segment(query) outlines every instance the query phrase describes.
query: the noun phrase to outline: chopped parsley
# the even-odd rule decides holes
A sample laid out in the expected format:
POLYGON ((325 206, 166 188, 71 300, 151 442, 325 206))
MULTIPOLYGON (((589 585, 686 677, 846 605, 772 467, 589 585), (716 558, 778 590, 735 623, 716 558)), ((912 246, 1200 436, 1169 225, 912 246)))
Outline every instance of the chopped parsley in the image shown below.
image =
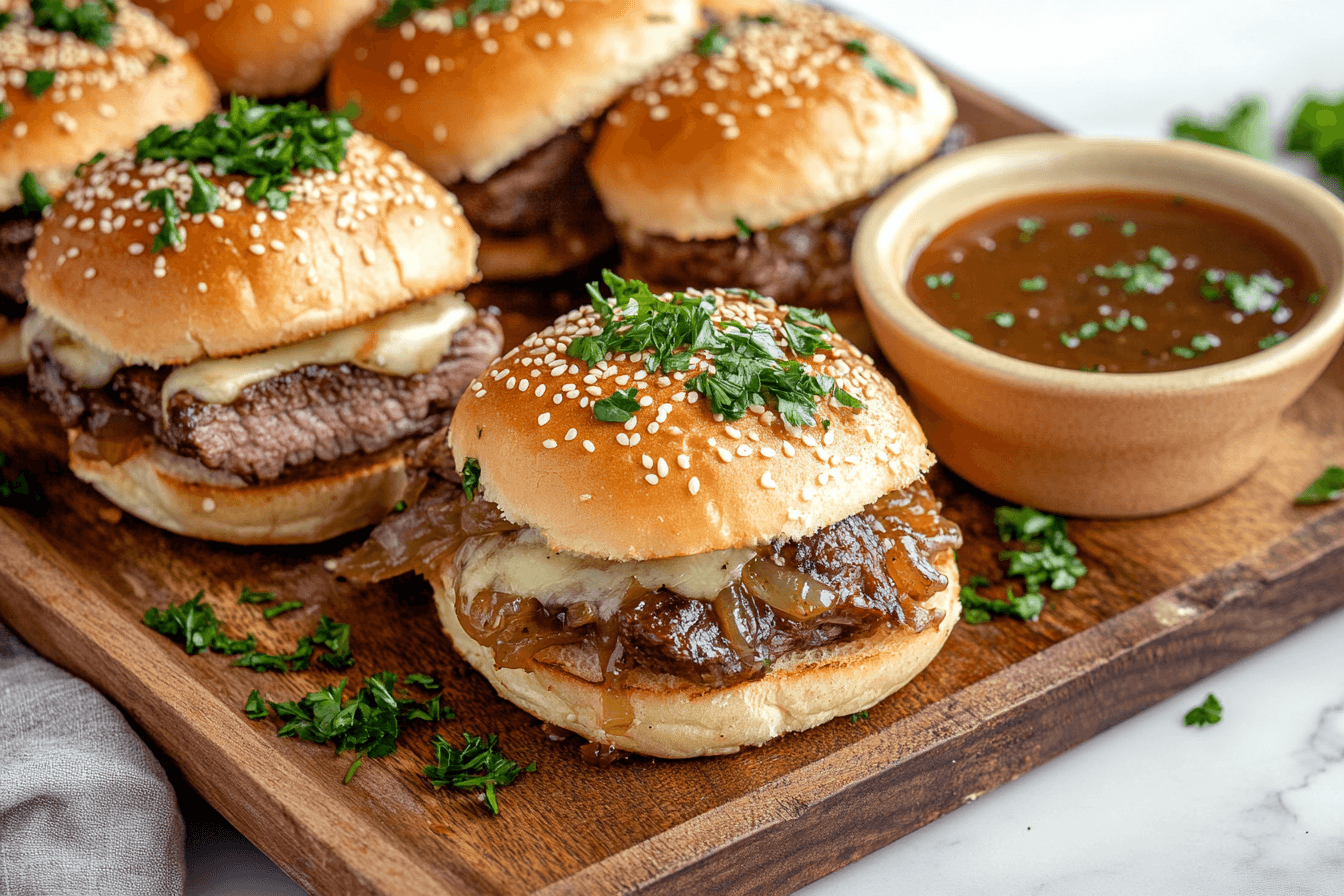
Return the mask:
POLYGON ((230 639, 220 631, 220 624, 211 605, 203 603, 204 591, 200 590, 190 599, 178 604, 169 603, 168 607, 162 610, 151 607, 145 611, 142 621, 148 627, 184 645, 185 652, 190 656, 209 650, 229 654, 244 653, 255 645, 255 640, 250 634, 243 642, 230 639))
POLYGON ((925 285, 930 289, 935 289, 941 286, 950 286, 954 281, 954 275, 950 272, 945 272, 940 274, 930 274, 925 277, 925 285))
POLYGON ((303 602, 296 600, 290 600, 265 609, 262 614, 265 619, 270 620, 280 615, 303 607, 303 602))
POLYGON ((67 6, 64 0, 30 0, 33 27, 54 32, 67 32, 105 49, 111 44, 112 30, 117 13, 116 3, 111 0, 87 0, 72 8, 67 6))
POLYGON ((1121 234, 1127 237, 1134 236, 1137 232, 1137 225, 1132 221, 1124 221, 1121 226, 1121 234))
POLYGON ((1174 255, 1163 247, 1159 246, 1154 246, 1149 249, 1148 256, 1148 261, 1152 264, 1164 270, 1169 271, 1177 268, 1177 263, 1174 255))
POLYGON ((1026 549, 1002 551, 999 556, 1000 560, 1008 562, 1007 576, 1023 576, 1028 591, 1034 591, 1047 584, 1053 590, 1069 590, 1076 585, 1078 579, 1086 574, 1087 568, 1077 557, 1077 546, 1067 538, 1067 525, 1062 517, 1041 512, 1029 507, 1016 508, 1006 506, 996 509, 995 520, 1001 540, 1005 542, 1014 541, 1022 543, 1026 549))
POLYGON ((1024 278, 1019 281, 1019 287, 1022 292, 1039 292, 1044 291, 1047 287, 1047 282, 1045 276, 1037 276, 1030 278, 1024 278))
POLYGON ((1087 235, 1091 232, 1091 228, 1090 224, 1083 222, 1079 222, 1070 225, 1068 232, 1071 237, 1080 238, 1087 235))
POLYGON ((640 406, 636 396, 638 391, 635 386, 623 391, 618 390, 608 397, 594 402, 592 406, 594 415, 599 421, 608 422, 623 423, 631 418, 639 410, 640 406))
MULTIPOLYGON (((605 325, 599 334, 574 338, 566 350, 570 356, 581 359, 591 368, 610 354, 642 352, 647 373, 688 371, 697 352, 706 352, 712 360, 715 372, 705 371, 686 381, 685 390, 702 393, 709 401, 712 412, 732 421, 741 418, 751 405, 774 405, 787 423, 797 427, 816 425, 817 399, 829 397, 842 406, 861 411, 865 406, 828 376, 810 374, 799 361, 789 359, 776 342, 770 327, 762 323, 750 328, 736 320, 712 321, 717 302, 713 295, 692 296, 679 292, 666 299, 653 294, 645 282, 626 280, 609 271, 603 271, 604 282, 613 295, 608 301, 597 283, 588 284, 589 297, 605 325)), ((783 326, 791 346, 830 347, 799 309, 790 309, 783 326)), ((632 415, 638 408, 624 405, 632 415)))
POLYGON ((40 97, 53 85, 56 75, 54 71, 37 69, 26 73, 25 82, 26 88, 31 95, 36 98, 40 97))
MULTIPOLYGON (((15 471, 13 477, 0 472, 0 506, 16 508, 35 514, 45 511, 48 503, 45 493, 35 478, 26 471, 15 471)), ((8 465, 8 459, 5 454, 0 453, 0 471, 8 465)))
POLYGON ((0 29, 7 27, 13 20, 13 13, 9 12, 0 13, 0 29))
POLYGON ((1113 317, 1103 318, 1100 325, 1111 332, 1118 333, 1130 326, 1139 331, 1145 331, 1147 327, 1146 319, 1141 316, 1133 315, 1127 309, 1123 309, 1113 317))
POLYGON ((1147 253, 1150 260, 1132 265, 1122 262, 1118 262, 1108 267, 1100 264, 1093 266, 1092 273, 1098 278, 1124 281, 1121 288, 1128 294, 1142 292, 1152 295, 1159 295, 1174 282, 1174 277, 1164 267, 1169 258, 1175 264, 1169 252, 1161 247, 1154 247, 1147 253), (1162 264, 1153 262, 1154 257, 1162 264))
POLYGON ((437 690, 441 687, 433 677, 427 674, 421 673, 411 673, 406 676, 405 680, 408 685, 416 685, 428 690, 437 690))
POLYGON ((1308 96, 1299 109, 1290 128, 1285 147, 1288 151, 1307 154, 1314 159, 1321 175, 1335 180, 1340 186, 1344 186, 1344 95, 1332 102, 1320 96, 1308 96))
POLYGON ((974 342, 973 336, 966 330, 959 328, 953 328, 949 331, 955 336, 968 342, 974 342))
POLYGON ((394 504, 392 508, 392 512, 401 513, 407 509, 407 505, 404 500, 400 500, 394 504))
POLYGON ((1288 334, 1282 331, 1277 331, 1259 340, 1257 344, 1260 350, 1265 350, 1273 347, 1279 344, 1288 338, 1288 334))
POLYGON ((435 788, 450 786, 458 789, 482 791, 484 802, 492 814, 499 815, 496 788, 511 785, 523 772, 535 772, 535 761, 524 768, 506 756, 499 747, 497 735, 476 736, 464 730, 463 735, 465 746, 459 750, 440 735, 434 735, 433 744, 436 765, 424 767, 424 773, 435 788))
POLYGON ((1337 466, 1330 466, 1304 491, 1294 500, 1297 505, 1311 505, 1340 500, 1344 495, 1344 468, 1337 466))
POLYGON ((749 225, 740 217, 736 217, 734 221, 737 231, 739 239, 745 241, 750 239, 753 232, 749 225))
MULTIPOLYGON (((252 178, 243 195, 256 205, 264 201, 270 209, 281 210, 288 207, 291 194, 280 188, 291 182, 295 173, 316 170, 336 171, 346 155, 346 142, 353 132, 350 119, 358 112, 352 106, 337 112, 324 112, 304 102, 270 105, 235 95, 227 112, 210 114, 192 126, 178 129, 162 124, 137 143, 137 162, 147 159, 209 162, 215 175, 236 174, 252 178)), ((185 236, 178 225, 180 215, 172 189, 164 187, 147 194, 143 201, 164 212, 165 222, 154 240, 152 252, 184 244, 185 236)), ((199 172, 192 170, 193 193, 188 202, 188 212, 218 202, 217 194, 212 199, 199 172)))
MULTIPOLYGON (((442 704, 442 698, 437 696, 423 703, 408 696, 399 696, 395 693, 398 677, 392 672, 384 671, 364 680, 364 686, 348 701, 343 700, 347 679, 343 679, 337 684, 308 694, 299 700, 280 703, 267 702, 282 724, 276 732, 278 737, 296 737, 315 744, 334 744, 337 755, 349 751, 358 754, 354 768, 365 758, 380 758, 395 752, 402 727, 412 721, 437 721, 455 719, 453 711, 442 704)), ((347 784, 354 771, 346 776, 347 784)))
POLYGON ((1019 242, 1024 243, 1030 242, 1032 238, 1045 224, 1044 219, 1037 217, 1022 217, 1017 220, 1017 226, 1019 231, 1018 238, 1019 242))
POLYGON ((871 54, 865 42, 858 40, 850 40, 843 44, 845 50, 860 57, 865 68, 886 86, 914 96, 917 91, 914 85, 895 76, 886 67, 881 60, 871 54))
POLYGON ((476 458, 468 457, 464 463, 461 473, 463 491, 469 500, 474 498, 479 487, 480 465, 476 458))
POLYGON ((255 720, 263 720, 269 717, 269 711, 265 702, 261 697, 258 690, 254 689, 251 692, 245 704, 244 711, 248 718, 255 720))
POLYGON ((1222 121, 1203 121, 1191 116, 1185 116, 1174 121, 1170 132, 1172 137, 1200 142, 1233 150, 1264 160, 1270 160, 1272 156, 1271 126, 1268 117, 1265 101, 1259 97, 1246 97, 1233 108, 1222 121))
POLYGON ((1222 706, 1216 697, 1210 692, 1202 704, 1189 711, 1184 718, 1184 725, 1202 727, 1216 724, 1221 721, 1222 706))
POLYGON ((1227 298, 1238 311, 1247 314, 1273 310, 1278 306, 1281 295, 1287 284, 1266 273, 1247 275, 1219 269, 1206 269, 1201 276, 1200 292, 1203 297, 1211 301, 1227 298))
POLYGON ((432 10, 444 4, 448 0, 392 0, 387 10, 380 16, 376 18, 375 23, 379 28, 389 28, 404 22, 417 12, 432 10))
POLYGON ((856 724, 861 721, 869 719, 870 713, 867 709, 866 710, 849 715, 849 722, 856 724))
MULTIPOLYGON (((1006 586, 1006 598, 1002 600, 982 597, 976 591, 973 581, 960 588, 960 599, 963 609, 963 619, 969 624, 975 625, 986 623, 995 615, 1008 615, 1023 621, 1035 621, 1044 607, 1044 597, 1037 589, 1026 590, 1021 596, 1015 595, 1011 585, 1006 586)), ((980 579, 984 584, 988 584, 987 580, 980 579)))
POLYGON ((237 602, 240 604, 256 604, 265 603, 275 600, 275 593, 267 591, 255 591, 246 585, 242 585, 240 596, 237 602))
POLYGON ((186 204, 186 211, 191 214, 208 214, 216 210, 219 205, 219 193, 218 188, 203 177, 195 164, 191 163, 188 167, 188 173, 192 183, 192 192, 186 204))
POLYGON ((729 41, 727 36, 719 25, 712 25, 696 44, 694 50, 697 55, 706 58, 720 52, 728 45, 729 41))
POLYGON ((31 171, 26 171, 20 182, 20 191, 23 211, 26 217, 40 217, 45 210, 52 204, 52 199, 45 189, 39 184, 31 171))
POLYGON ((1222 343, 1215 334, 1197 334, 1191 338, 1189 347, 1176 345, 1170 349, 1171 354, 1187 360, 1198 358, 1211 349, 1217 347, 1222 343))
POLYGON ((1010 312, 999 312, 997 313, 991 313, 986 315, 986 319, 991 321, 1001 328, 1011 328, 1015 323, 1016 319, 1014 314, 1010 312))

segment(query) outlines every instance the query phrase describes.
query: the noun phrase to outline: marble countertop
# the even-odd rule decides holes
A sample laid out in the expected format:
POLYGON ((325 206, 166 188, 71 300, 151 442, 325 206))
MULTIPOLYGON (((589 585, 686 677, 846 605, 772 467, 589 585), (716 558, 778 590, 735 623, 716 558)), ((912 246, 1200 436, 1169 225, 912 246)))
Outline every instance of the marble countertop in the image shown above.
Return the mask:
MULTIPOLYGON (((1011 896, 1030 894, 1233 893, 1326 894, 1344 889, 1344 614, 1340 612, 1204 680, 1018 779, 800 891, 807 896, 873 896, 895 892, 1011 896), (1221 725, 1187 729, 1182 716, 1212 691, 1225 707, 1221 725)), ((1344 55, 1339 50, 1338 0, 1282 0, 1276 3, 1147 0, 1090 5, 1072 0, 944 0, 849 0, 844 5, 898 35, 935 61, 1062 128, 1081 134, 1160 138, 1179 111, 1219 116, 1247 91, 1265 96, 1275 121, 1283 122, 1307 89, 1337 95, 1344 90, 1344 55)), ((288 896, 304 892, 194 794, 181 794, 188 832, 186 896, 288 896)))

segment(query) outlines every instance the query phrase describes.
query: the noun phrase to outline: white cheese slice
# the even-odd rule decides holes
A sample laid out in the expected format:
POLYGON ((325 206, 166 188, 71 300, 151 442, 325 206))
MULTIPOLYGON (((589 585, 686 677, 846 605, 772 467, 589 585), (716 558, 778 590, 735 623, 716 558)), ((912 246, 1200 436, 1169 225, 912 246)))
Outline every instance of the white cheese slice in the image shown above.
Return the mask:
POLYGON ((711 600, 724 589, 740 579, 742 567, 757 555, 754 549, 724 550, 683 557, 643 561, 607 561, 568 552, 552 552, 538 531, 526 528, 517 534, 492 534, 470 538, 459 548, 454 562, 457 593, 469 601, 487 589, 536 599, 545 607, 562 607, 581 602, 592 603, 601 619, 609 618, 618 611, 632 581, 650 590, 666 589, 693 599, 711 600))
POLYGON ((36 312, 30 312, 23 320, 21 328, 22 353, 26 360, 30 355, 29 348, 34 341, 40 339, 50 346, 52 355, 64 369, 66 374, 77 387, 84 389, 100 389, 108 383, 116 372, 124 366, 120 358, 115 355, 91 346, 72 334, 49 318, 36 312))

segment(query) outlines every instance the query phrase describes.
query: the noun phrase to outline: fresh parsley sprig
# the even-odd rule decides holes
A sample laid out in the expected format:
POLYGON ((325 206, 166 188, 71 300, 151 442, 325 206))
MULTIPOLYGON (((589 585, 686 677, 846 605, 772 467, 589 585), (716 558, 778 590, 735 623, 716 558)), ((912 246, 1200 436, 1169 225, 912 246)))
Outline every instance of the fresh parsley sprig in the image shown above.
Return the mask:
POLYGON ((1321 175, 1334 179, 1338 185, 1344 186, 1344 94, 1333 101, 1321 96, 1309 96, 1305 98, 1291 126, 1285 147, 1290 152, 1305 153, 1314 159, 1321 175))
POLYGON ((498 736, 493 734, 481 737, 463 731, 465 746, 459 750, 439 734, 434 736, 433 743, 436 765, 424 767, 424 773, 435 788, 449 786, 464 790, 483 791, 485 804, 494 816, 499 814, 496 788, 510 785, 523 773, 536 771, 535 761, 524 768, 505 755, 498 745, 498 736))
MULTIPOLYGON (((610 354, 642 353, 647 373, 688 371, 697 352, 704 352, 712 359, 714 371, 706 370, 686 382, 685 389, 706 395, 712 411, 728 420, 740 419, 751 405, 773 405, 790 425, 800 427, 815 425, 817 399, 832 398, 840 405, 861 411, 866 406, 839 386, 831 376, 811 374, 801 363, 786 356, 769 327, 762 323, 750 328, 733 319, 716 323, 712 318, 717 303, 713 295, 692 296, 677 291, 667 298, 655 295, 645 283, 603 271, 603 279, 612 296, 605 298, 598 283, 588 284, 589 297, 604 323, 602 333, 572 339, 567 354, 582 360, 591 368, 610 354)), ((799 309, 789 309, 784 325, 787 342, 797 355, 810 355, 831 347, 821 334, 823 329, 835 330, 827 317, 799 309)), ((632 414, 638 409, 627 405, 625 409, 632 414)))
POLYGON ((72 8, 67 6, 64 0, 30 0, 34 28, 56 32, 69 32, 104 49, 111 45, 113 27, 117 14, 117 4, 111 0, 87 0, 72 8))
MULTIPOLYGON (((23 510, 33 514, 39 514, 47 508, 48 502, 43 489, 36 479, 29 472, 20 470, 11 476, 0 473, 0 506, 10 507, 23 510)), ((0 469, 6 468, 9 459, 4 453, 0 453, 0 469)))
POLYGON ((858 40, 851 40, 844 43, 844 49, 860 57, 864 67, 880 81, 887 86, 913 96, 917 93, 917 88, 912 84, 895 76, 889 71, 881 60, 871 54, 865 42, 858 40))
POLYGON ((718 24, 711 26, 695 45, 694 52, 701 57, 706 58, 722 51, 729 44, 729 38, 718 24))
POLYGON ((988 586, 990 582, 986 578, 977 576, 970 579, 960 588, 960 599, 963 609, 962 618, 970 625, 987 623, 993 615, 1007 615, 1025 621, 1035 621, 1044 607, 1044 597, 1038 590, 1028 589, 1020 596, 1015 594, 1011 585, 1007 586, 1005 599, 1000 600, 982 597, 975 588, 988 586))
POLYGON ((230 639, 220 631, 220 623, 211 604, 203 603, 204 590, 200 590, 191 598, 179 604, 170 603, 164 610, 151 607, 145 611, 142 622, 148 627, 184 645, 185 652, 190 656, 209 650, 227 654, 240 654, 255 646, 255 639, 250 635, 243 641, 230 639))
MULTIPOLYGON (((449 0, 393 0, 386 12, 375 20, 379 28, 389 28, 400 24, 418 12, 432 10, 444 5, 449 0)), ((511 7, 511 0, 472 0, 465 10, 457 10, 452 15, 454 27, 464 29, 475 16, 488 13, 507 13, 511 7)))
POLYGON ((1078 548, 1067 538, 1067 525, 1062 517, 1040 512, 1028 507, 1001 507, 996 510, 995 521, 1002 541, 1022 542, 1028 550, 1011 550, 1000 552, 1000 559, 1009 563, 1007 575, 1024 577, 1028 591, 1037 591, 1044 583, 1054 590, 1068 590, 1076 585, 1078 579, 1086 574, 1088 568, 1077 558, 1078 548))
POLYGON ((1344 469, 1339 466, 1331 466, 1326 468, 1319 478, 1315 481, 1294 500, 1297 505, 1309 505, 1325 503, 1339 500, 1344 497, 1344 469))
POLYGON ((48 192, 43 188, 31 171, 27 171, 20 180, 21 205, 25 216, 31 218, 40 217, 45 210, 52 205, 52 199, 48 192))
POLYGON ((474 499, 476 493, 479 488, 480 466, 479 461, 473 457, 468 457, 464 463, 461 473, 462 487, 466 497, 470 500, 474 499))
POLYGON ((1183 116, 1172 123, 1171 137, 1200 142, 1233 150, 1265 160, 1270 160, 1273 153, 1272 142, 1272 130, 1265 101, 1260 97, 1253 96, 1244 98, 1220 121, 1205 121, 1192 116, 1183 116))
POLYGON ((1214 694, 1209 693, 1203 703, 1188 712, 1184 718, 1184 725, 1203 727, 1219 723, 1221 720, 1222 706, 1214 694))

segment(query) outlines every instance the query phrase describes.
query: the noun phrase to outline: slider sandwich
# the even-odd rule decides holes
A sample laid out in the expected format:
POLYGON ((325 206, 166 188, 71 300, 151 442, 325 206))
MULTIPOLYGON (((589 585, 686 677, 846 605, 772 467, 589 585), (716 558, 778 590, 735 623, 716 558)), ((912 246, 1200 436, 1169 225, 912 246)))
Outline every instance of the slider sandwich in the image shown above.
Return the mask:
POLYGON ((305 94, 318 85, 346 33, 374 10, 375 0, 182 0, 141 0, 160 20, 188 43, 220 88, 226 93, 268 98, 305 94))
POLYGON ((628 87, 689 46, 700 17, 695 0, 497 0, 409 3, 398 0, 352 31, 334 59, 328 83, 328 100, 333 109, 352 101, 363 110, 355 125, 400 149, 454 191, 482 240, 480 266, 486 280, 516 280, 547 276, 578 266, 613 245, 613 236, 584 169, 594 119, 628 87))
POLYGON ((660 286, 749 287, 785 302, 821 307, 857 302, 849 255, 858 221, 876 196, 893 180, 938 151, 957 115, 951 94, 909 50, 884 35, 836 13, 809 5, 785 3, 759 14, 743 14, 715 23, 692 49, 661 67, 608 112, 589 160, 589 173, 607 214, 616 227, 626 272, 660 286))
POLYGON ((26 368, 18 327, 26 307, 21 275, 41 212, 70 184, 80 163, 99 153, 126 149, 159 124, 193 122, 212 108, 216 99, 212 83, 183 43, 142 10, 130 5, 86 1, 77 12, 57 0, 0 2, 0 375, 20 374, 26 368))
POLYGON ((400 153, 352 129, 348 121, 299 104, 266 107, 237 98, 227 113, 212 114, 189 129, 159 128, 129 152, 92 161, 47 214, 23 282, 33 310, 24 323, 31 389, 49 405, 69 434, 71 469, 122 508, 151 523, 181 534, 243 544, 314 543, 372 523, 400 501, 406 484, 402 449, 447 423, 468 382, 497 355, 503 339, 494 317, 477 314, 456 292, 475 278, 476 239, 452 196, 400 153))
POLYGON ((505 698, 538 717, 610 748, 672 758, 726 753, 869 708, 902 686, 932 660, 960 613, 954 552, 962 540, 922 477, 934 459, 911 412, 866 356, 831 330, 827 316, 732 289, 654 296, 643 283, 607 277, 614 295, 572 312, 493 363, 470 387, 454 415, 444 455, 432 440, 421 446, 422 461, 462 486, 431 485, 406 513, 386 521, 341 570, 353 578, 375 578, 418 568, 434 585, 442 624, 458 650, 505 698))

